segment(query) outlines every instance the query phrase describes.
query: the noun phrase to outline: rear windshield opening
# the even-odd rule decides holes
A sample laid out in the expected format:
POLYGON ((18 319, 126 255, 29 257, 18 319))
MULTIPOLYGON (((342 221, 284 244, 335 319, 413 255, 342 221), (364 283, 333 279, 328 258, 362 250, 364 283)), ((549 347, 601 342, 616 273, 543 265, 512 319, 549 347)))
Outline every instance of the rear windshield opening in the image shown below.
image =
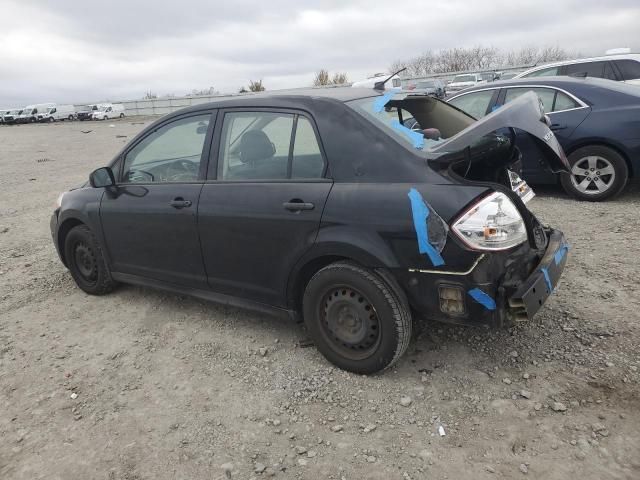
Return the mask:
POLYGON ((403 98, 394 99, 388 94, 380 97, 371 97, 357 100, 347 103, 356 111, 372 121, 386 132, 396 138, 406 147, 423 151, 436 146, 465 129, 475 121, 472 117, 444 102, 429 96, 408 95, 403 98))

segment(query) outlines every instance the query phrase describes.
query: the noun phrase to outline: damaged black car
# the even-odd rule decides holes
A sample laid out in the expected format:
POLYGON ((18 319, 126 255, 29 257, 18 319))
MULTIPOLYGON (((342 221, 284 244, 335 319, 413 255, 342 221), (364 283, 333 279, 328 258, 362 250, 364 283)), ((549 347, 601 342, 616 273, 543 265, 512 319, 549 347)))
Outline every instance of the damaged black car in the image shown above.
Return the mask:
POLYGON ((61 259, 80 288, 91 295, 107 294, 120 282, 147 286, 303 320, 319 351, 335 366, 367 375, 393 365, 408 347, 414 323, 426 318, 450 323, 500 327, 531 320, 556 287, 566 262, 568 246, 561 231, 542 225, 524 204, 534 194, 517 173, 520 157, 514 129, 526 131, 545 149, 547 169, 566 172, 567 162, 535 94, 526 94, 477 122, 460 110, 433 97, 355 88, 326 88, 230 97, 178 111, 162 118, 143 130, 105 167, 94 171, 85 185, 61 194, 50 224, 53 240, 61 259))

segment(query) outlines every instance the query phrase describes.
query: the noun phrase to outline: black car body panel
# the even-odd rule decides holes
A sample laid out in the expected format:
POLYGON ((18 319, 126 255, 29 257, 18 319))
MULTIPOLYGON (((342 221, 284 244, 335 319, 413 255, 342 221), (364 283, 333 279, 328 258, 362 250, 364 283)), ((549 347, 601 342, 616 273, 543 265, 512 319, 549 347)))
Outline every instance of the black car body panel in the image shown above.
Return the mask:
MULTIPOLYGON (((338 259, 346 259, 385 273, 405 293, 412 308, 420 315, 453 323, 500 325, 517 309, 507 303, 522 283, 531 277, 549 249, 557 248, 548 238, 557 235, 550 229, 544 230, 511 189, 486 178, 466 178, 455 171, 461 149, 483 132, 441 143, 445 147, 417 150, 387 135, 372 121, 344 102, 381 97, 378 91, 348 88, 302 90, 279 94, 233 97, 209 104, 195 106, 166 116, 144 129, 110 163, 118 184, 102 188, 82 187, 66 193, 51 220, 52 237, 64 263, 64 234, 81 221, 90 227, 102 244, 113 278, 253 308, 297 312, 306 281, 320 267, 338 259), (308 119, 317 137, 325 168, 321 178, 302 180, 231 181, 217 178, 222 118, 229 112, 277 111, 308 119), (122 182, 125 155, 167 124, 197 115, 210 115, 196 180, 186 182, 122 182), (450 225, 473 203, 494 191, 503 192, 516 206, 527 226, 528 241, 505 251, 481 252, 470 248, 449 231, 450 225), (414 214, 408 194, 413 190, 421 196, 431 213, 433 243, 440 243, 443 263, 439 265, 418 249, 414 214), (496 307, 492 309, 465 297, 465 312, 456 316, 441 312, 439 287, 448 284, 462 287, 465 292, 479 287, 495 298, 496 307), (303 209, 289 209, 291 204, 305 204, 303 209)), ((550 133, 539 114, 534 114, 531 99, 523 98, 504 113, 543 140, 550 133)), ((511 143, 489 137, 487 145, 512 152, 511 143)), ((439 100, 428 97, 454 113, 460 123, 474 121, 439 100)), ((562 152, 556 149, 555 161, 562 161, 562 152)), ((413 95, 409 102, 421 101, 413 95)))

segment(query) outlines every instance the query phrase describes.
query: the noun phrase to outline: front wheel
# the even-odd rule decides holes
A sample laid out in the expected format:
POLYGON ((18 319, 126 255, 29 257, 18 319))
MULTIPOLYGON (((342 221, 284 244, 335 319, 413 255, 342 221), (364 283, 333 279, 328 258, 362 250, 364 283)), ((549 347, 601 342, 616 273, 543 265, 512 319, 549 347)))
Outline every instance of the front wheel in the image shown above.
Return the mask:
POLYGON ((571 168, 570 174, 561 174, 561 183, 567 193, 581 200, 598 201, 609 199, 621 192, 627 183, 628 175, 628 167, 623 157, 618 152, 608 147, 595 145, 580 148, 571 154, 568 158, 571 168))
POLYGON ((412 327, 410 309, 389 284, 374 272, 354 264, 345 262, 331 264, 318 271, 307 284, 303 299, 303 311, 305 323, 319 351, 331 362, 342 369, 361 374, 371 374, 393 365, 407 349, 411 336, 412 327))
POLYGON ((101 295, 108 293, 114 288, 115 282, 111 277, 100 244, 90 229, 85 225, 78 225, 70 230, 66 237, 64 247, 66 262, 71 274, 79 288, 88 294, 101 295))

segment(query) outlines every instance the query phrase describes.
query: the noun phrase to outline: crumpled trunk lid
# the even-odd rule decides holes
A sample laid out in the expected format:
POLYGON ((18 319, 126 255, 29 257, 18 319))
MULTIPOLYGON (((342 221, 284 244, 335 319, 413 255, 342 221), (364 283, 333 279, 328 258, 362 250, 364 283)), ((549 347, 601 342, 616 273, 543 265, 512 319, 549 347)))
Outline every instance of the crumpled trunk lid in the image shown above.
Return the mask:
MULTIPOLYGON (((483 138, 492 136, 500 144, 500 135, 493 135, 496 131, 519 129, 530 134, 543 152, 543 158, 553 172, 568 172, 570 168, 564 152, 553 132, 549 128, 548 121, 541 102, 535 93, 528 92, 472 124, 455 135, 430 147, 428 153, 439 154, 433 161, 436 165, 444 166, 443 164, 452 163, 460 159, 460 153, 477 145, 483 138)), ((485 167, 501 169, 509 165, 497 160, 490 155, 468 155, 468 161, 472 164, 483 161, 485 167)))

